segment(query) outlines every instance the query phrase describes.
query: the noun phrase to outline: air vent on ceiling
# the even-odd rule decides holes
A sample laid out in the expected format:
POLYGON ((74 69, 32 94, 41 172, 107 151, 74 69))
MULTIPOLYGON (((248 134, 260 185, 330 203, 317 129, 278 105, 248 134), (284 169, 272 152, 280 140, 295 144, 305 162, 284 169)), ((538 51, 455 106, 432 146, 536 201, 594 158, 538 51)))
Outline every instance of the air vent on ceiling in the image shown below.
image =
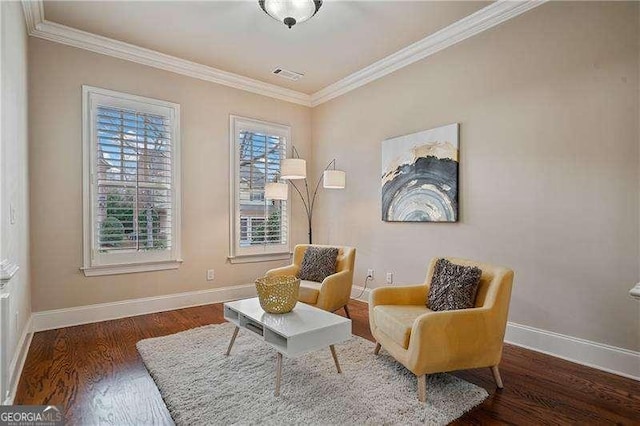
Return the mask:
POLYGON ((302 78, 304 74, 288 70, 278 67, 272 71, 272 73, 283 78, 288 79, 294 81, 296 81, 302 78))

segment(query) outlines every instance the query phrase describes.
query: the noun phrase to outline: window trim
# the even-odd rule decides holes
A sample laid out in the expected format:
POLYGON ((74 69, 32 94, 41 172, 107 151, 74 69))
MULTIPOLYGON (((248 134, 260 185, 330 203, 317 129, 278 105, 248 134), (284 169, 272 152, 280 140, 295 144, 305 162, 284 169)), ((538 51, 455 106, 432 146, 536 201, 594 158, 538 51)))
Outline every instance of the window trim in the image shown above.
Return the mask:
POLYGON ((263 121, 235 115, 230 115, 229 128, 230 165, 229 169, 230 175, 229 220, 229 253, 228 260, 232 263, 247 263, 289 259, 291 255, 291 244, 290 219, 291 203, 288 199, 285 207, 287 228, 286 243, 271 246, 267 245, 252 247, 248 249, 239 247, 240 237, 239 185, 238 152, 236 148, 236 139, 237 129, 240 127, 283 137, 285 141, 285 149, 291 142, 291 126, 263 121))
POLYGON ((180 104, 115 91, 91 86, 82 85, 82 144, 83 166, 83 265, 81 269, 85 276, 95 276, 177 269, 182 264, 181 253, 181 173, 180 124, 180 104), (96 175, 95 170, 96 164, 95 157, 97 148, 94 139, 95 126, 93 122, 93 115, 92 104, 94 97, 111 97, 115 102, 108 104, 114 106, 125 106, 133 102, 146 104, 150 110, 161 110, 165 113, 167 108, 171 110, 172 120, 171 136, 172 148, 172 245, 167 256, 159 256, 155 253, 145 256, 140 256, 138 260, 111 262, 100 262, 95 259, 94 252, 95 230, 94 223, 95 213, 94 192, 96 175))

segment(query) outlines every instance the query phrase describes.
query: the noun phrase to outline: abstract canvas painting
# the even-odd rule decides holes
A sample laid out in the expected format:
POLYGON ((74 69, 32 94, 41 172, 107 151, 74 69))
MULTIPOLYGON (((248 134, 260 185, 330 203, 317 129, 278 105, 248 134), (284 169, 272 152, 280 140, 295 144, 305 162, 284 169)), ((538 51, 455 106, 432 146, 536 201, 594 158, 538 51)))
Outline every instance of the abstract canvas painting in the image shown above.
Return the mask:
POLYGON ((382 144, 382 220, 393 222, 456 222, 458 218, 458 147, 459 123, 385 140, 382 144))

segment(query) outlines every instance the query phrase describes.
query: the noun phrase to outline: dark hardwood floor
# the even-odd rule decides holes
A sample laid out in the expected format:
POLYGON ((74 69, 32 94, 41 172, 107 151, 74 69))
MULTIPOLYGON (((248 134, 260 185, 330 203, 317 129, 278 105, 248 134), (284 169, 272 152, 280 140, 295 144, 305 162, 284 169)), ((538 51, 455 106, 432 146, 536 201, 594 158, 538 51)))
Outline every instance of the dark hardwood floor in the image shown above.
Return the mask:
MULTIPOLYGON (((105 424, 122 425, 161 424, 171 423, 171 419, 156 387, 138 355, 135 345, 141 339, 165 335, 204 325, 223 322, 222 305, 216 304, 35 333, 15 398, 15 404, 52 404, 63 406, 68 424, 81 425, 105 424)), ((462 371, 453 374, 487 389, 490 395, 484 403, 458 420, 457 424, 640 424, 640 383, 635 381, 506 344, 501 369, 505 389, 497 391, 489 369, 462 371)), ((353 300, 350 306, 354 334, 372 340, 368 325, 367 305, 353 300)))

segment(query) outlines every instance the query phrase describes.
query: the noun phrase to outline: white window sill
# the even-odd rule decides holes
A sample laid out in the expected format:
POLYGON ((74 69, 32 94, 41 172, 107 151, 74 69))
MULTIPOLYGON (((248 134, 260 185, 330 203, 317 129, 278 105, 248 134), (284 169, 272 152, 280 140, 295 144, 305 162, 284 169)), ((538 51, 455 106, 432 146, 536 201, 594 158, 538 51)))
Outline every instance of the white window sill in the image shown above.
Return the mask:
POLYGON ((129 264, 109 265, 86 267, 80 268, 86 277, 95 276, 110 275, 157 271, 166 270, 178 269, 183 261, 181 260, 176 260, 172 261, 166 261, 129 264))
POLYGON ((239 264, 248 263, 265 262, 283 260, 290 260, 292 253, 285 253, 260 254, 256 255, 247 255, 229 256, 228 259, 231 264, 239 264))

